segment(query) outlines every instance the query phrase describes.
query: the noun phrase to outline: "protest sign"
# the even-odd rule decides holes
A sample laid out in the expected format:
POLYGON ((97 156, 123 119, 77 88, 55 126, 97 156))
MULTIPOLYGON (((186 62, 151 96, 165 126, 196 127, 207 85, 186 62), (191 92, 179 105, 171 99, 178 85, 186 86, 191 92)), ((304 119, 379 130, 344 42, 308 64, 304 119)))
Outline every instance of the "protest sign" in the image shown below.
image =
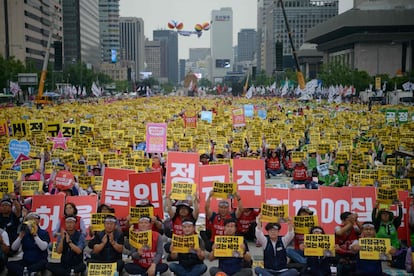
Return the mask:
POLYGON ((117 270, 117 263, 90 263, 92 262, 88 263, 88 270, 87 268, 88 274, 90 276, 101 276, 106 275, 110 276, 111 275, 115 275, 115 273, 117 270))
POLYGON ((196 192, 196 184, 192 183, 185 183, 173 182, 172 184, 171 197, 172 199, 179 200, 193 200, 196 192))
POLYGON ((294 225, 295 233, 300 234, 308 234, 311 227, 318 226, 318 217, 316 216, 295 216, 294 219, 294 225))
POLYGON ((172 183, 176 182, 187 183, 197 183, 199 172, 199 155, 196 153, 172 152, 169 152, 167 162, 165 184, 165 192, 167 195, 171 191, 172 183))
POLYGON ((167 149, 167 124, 165 123, 147 123, 146 126, 146 151, 152 153, 162 153, 166 151, 167 149))
POLYGON ((171 240, 173 248, 173 252, 180 253, 188 253, 194 250, 199 248, 199 238, 197 234, 193 235, 177 235, 173 234, 172 236, 172 240, 171 240))
POLYGON ((384 238, 360 238, 359 241, 360 250, 359 251, 359 256, 361 259, 372 260, 379 260, 383 261, 387 260, 391 260, 391 256, 389 252, 391 248, 391 244, 390 239, 384 238))
POLYGON ((305 234, 304 237, 304 243, 305 247, 304 251, 304 255, 307 256, 334 257, 335 255, 335 236, 333 235, 321 234, 305 234))
POLYGON ((242 258, 244 253, 240 246, 243 244, 244 238, 241 236, 215 236, 214 245, 215 245, 214 252, 214 256, 217 257, 238 257, 242 258))
POLYGON ((237 108, 232 110, 232 115, 233 127, 241 127, 246 125, 246 121, 245 117, 244 110, 243 108, 237 108))
POLYGON ((52 241, 56 241, 52 234, 52 230, 56 228, 57 224, 60 220, 61 214, 63 214, 65 198, 65 196, 61 194, 57 194, 55 195, 34 195, 32 198, 32 211, 38 213, 40 217, 39 227, 49 232, 52 241))
MULTIPOLYGON (((200 166, 199 169, 200 174, 198 183, 199 183, 200 204, 199 209, 204 210, 206 199, 213 188, 214 182, 229 182, 230 176, 229 177, 230 172, 230 168, 228 164, 222 164, 220 165, 216 165, 200 166)), ((211 207, 216 209, 217 205, 217 201, 214 197, 211 200, 211 207)))
POLYGON ((109 215, 115 216, 115 214, 111 213, 92 213, 91 216, 91 221, 90 223, 92 231, 100 231, 104 230, 104 222, 105 218, 109 215))
POLYGON ((61 256, 62 254, 57 252, 57 242, 54 242, 52 243, 51 258, 55 260, 59 260, 60 262, 61 256))
POLYGON ((14 185, 13 180, 9 179, 5 180, 0 180, 0 197, 3 198, 3 195, 14 191, 14 185))
POLYGON ((219 198, 224 199, 233 198, 234 195, 237 191, 237 184, 234 182, 219 182, 215 181, 217 182, 213 182, 213 195, 215 198, 219 198))
POLYGON ((280 220, 288 217, 288 205, 281 205, 277 206, 271 205, 265 203, 261 203, 261 221, 264 222, 279 222, 280 220))
POLYGON ((152 248, 152 230, 142 231, 134 231, 134 229, 130 229, 129 232, 129 241, 132 246, 137 249, 146 248, 152 248))
POLYGON ((140 217, 141 218, 143 216, 147 216, 151 218, 154 216, 154 207, 150 206, 144 207, 132 207, 131 205, 129 214, 130 216, 130 223, 138 223, 140 217))
POLYGON ((398 196, 397 191, 396 189, 384 188, 381 187, 377 189, 377 201, 384 204, 391 204, 395 201, 398 200, 398 196))
POLYGON ((43 181, 22 181, 20 185, 21 192, 20 192, 22 196, 32 196, 39 193, 42 189, 43 185, 43 181))
POLYGON ((237 183, 237 189, 243 201, 243 207, 258 208, 261 202, 264 202, 264 187, 265 185, 264 160, 240 159, 233 159, 233 181, 237 183))

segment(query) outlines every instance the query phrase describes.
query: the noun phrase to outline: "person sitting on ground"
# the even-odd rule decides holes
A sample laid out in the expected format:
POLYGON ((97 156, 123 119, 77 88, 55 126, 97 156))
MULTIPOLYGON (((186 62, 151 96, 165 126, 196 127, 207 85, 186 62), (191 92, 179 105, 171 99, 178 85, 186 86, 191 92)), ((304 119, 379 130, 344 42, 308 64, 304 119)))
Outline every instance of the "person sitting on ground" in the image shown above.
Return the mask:
MULTIPOLYGON (((171 254, 172 259, 177 259, 178 263, 174 262, 170 263, 169 267, 171 272, 175 273, 177 276, 196 275, 202 275, 207 271, 207 267, 204 263, 205 256, 204 249, 205 251, 204 243, 200 237, 198 237, 199 243, 199 247, 191 249, 189 253, 176 253, 172 244, 170 248, 171 254)), ((195 227, 195 221, 190 218, 187 218, 182 221, 183 236, 190 236, 196 234, 195 227)))
POLYGON ((85 246, 85 236, 76 228, 78 217, 74 215, 69 215, 65 217, 65 227, 62 227, 60 234, 58 238, 56 251, 61 255, 60 263, 47 263, 46 268, 54 275, 61 275, 70 276, 73 268, 73 273, 82 273, 86 270, 86 266, 83 260, 83 250, 85 246))
POLYGON ((261 220, 261 214, 257 218, 257 225, 255 231, 257 239, 264 248, 263 254, 264 258, 264 267, 255 267, 254 270, 256 275, 269 276, 275 275, 284 276, 294 276, 299 275, 296 269, 287 269, 287 257, 286 248, 290 243, 294 236, 294 229, 292 221, 288 219, 288 230, 287 234, 283 237, 279 235, 281 227, 281 223, 267 223, 265 228, 268 233, 267 238, 263 232, 261 220))
POLYGON ((324 176, 322 180, 324 181, 324 185, 326 186, 335 187, 339 187, 338 184, 338 177, 336 173, 336 169, 333 165, 329 165, 328 169, 329 171, 328 175, 324 176))
MULTIPOLYGON (((211 253, 208 260, 212 261, 218 258, 218 267, 214 266, 209 269, 210 276, 214 276, 218 273, 223 272, 228 276, 252 276, 252 270, 250 265, 251 259, 247 242, 244 240, 240 247, 243 252, 242 256, 232 257, 216 257, 214 254, 215 244, 213 244, 211 253)), ((235 236, 236 234, 237 220, 233 218, 229 218, 224 221, 224 232, 220 235, 229 236, 235 236)))
POLYGON ((78 214, 78 210, 75 204, 71 202, 67 202, 64 207, 64 212, 63 217, 61 217, 53 231, 53 236, 58 236, 61 232, 61 227, 62 225, 62 229, 65 225, 65 218, 68 216, 76 216, 77 220, 76 221, 76 230, 78 230, 86 237, 87 233, 86 231, 86 227, 84 221, 81 217, 76 214, 78 214))
POLYGON ((237 221, 237 234, 242 236, 248 241, 253 241, 255 240, 255 236, 256 218, 259 214, 260 213, 253 208, 243 208, 243 209, 239 218, 237 221))
POLYGON ((294 167, 292 180, 292 184, 297 185, 306 185, 308 182, 307 169, 303 162, 304 161, 299 161, 294 167))
POLYGON ((388 209, 384 209, 378 210, 379 206, 378 201, 372 211, 372 220, 375 227, 376 233, 376 238, 388 238, 391 240, 391 244, 394 248, 399 249, 401 245, 400 241, 398 237, 398 229, 401 224, 403 213, 402 207, 402 203, 398 201, 398 215, 399 216, 395 217, 392 211, 388 209))
POLYGON ((277 150, 271 150, 265 160, 266 170, 266 178, 271 178, 271 176, 276 176, 285 172, 284 168, 283 170, 281 153, 280 149, 277 150))
MULTIPOLYGON (((309 276, 328 276, 332 275, 330 266, 332 261, 330 257, 324 256, 306 256, 306 263, 307 265, 305 271, 300 275, 309 276)), ((325 234, 325 232, 323 228, 318 226, 315 226, 310 229, 309 234, 325 234)))

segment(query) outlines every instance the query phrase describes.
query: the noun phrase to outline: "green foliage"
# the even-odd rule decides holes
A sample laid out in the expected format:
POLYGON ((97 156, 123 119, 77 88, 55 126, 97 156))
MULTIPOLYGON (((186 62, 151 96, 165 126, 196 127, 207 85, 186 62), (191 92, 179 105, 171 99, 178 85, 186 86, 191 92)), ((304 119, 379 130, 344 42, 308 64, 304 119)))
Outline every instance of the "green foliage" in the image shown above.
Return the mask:
POLYGON ((26 68, 24 64, 20 61, 15 59, 15 57, 10 57, 9 59, 5 59, 4 57, 0 55, 0 88, 4 88, 9 87, 9 81, 13 81, 15 82, 17 81, 18 73, 24 73, 26 72, 26 68))
POLYGON ((198 86, 201 87, 208 87, 208 88, 212 87, 212 84, 210 80, 206 78, 201 78, 198 83, 198 86))

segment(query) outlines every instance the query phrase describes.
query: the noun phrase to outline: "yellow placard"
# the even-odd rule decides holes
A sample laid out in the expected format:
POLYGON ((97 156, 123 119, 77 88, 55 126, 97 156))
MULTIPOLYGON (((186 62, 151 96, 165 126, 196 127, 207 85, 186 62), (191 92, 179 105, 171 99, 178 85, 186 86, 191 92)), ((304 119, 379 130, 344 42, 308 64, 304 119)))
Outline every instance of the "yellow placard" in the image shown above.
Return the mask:
POLYGON ((378 188, 377 191, 377 201, 384 204, 391 204, 396 200, 398 200, 398 195, 397 190, 393 189, 385 188, 378 188))
POLYGON ((214 252, 214 256, 217 257, 243 257, 243 251, 241 248, 242 243, 243 245, 244 239, 242 236, 215 236, 214 245, 215 245, 214 252))
POLYGON ((29 160, 22 160, 20 163, 21 173, 26 174, 30 174, 34 172, 35 170, 40 168, 40 160, 38 159, 31 159, 29 160))
POLYGON ((43 181, 22 181, 21 184, 21 195, 24 196, 32 196, 36 194, 41 191, 42 191, 43 183, 43 181))
POLYGON ((10 193, 14 191, 14 185, 13 180, 9 179, 5 180, 0 180, 0 195, 3 196, 5 194, 10 193))
POLYGON ((180 253, 188 253, 194 250, 199 248, 199 239, 197 234, 193 235, 177 235, 173 234, 172 236, 172 240, 173 252, 180 253))
POLYGON ((305 244, 304 255, 307 256, 318 256, 331 257, 335 256, 335 236, 333 235, 321 234, 305 234, 304 237, 304 246, 305 244))
POLYGON ((305 156, 305 152, 293 151, 292 154, 292 161, 295 162, 300 162, 304 160, 305 156))
POLYGON ((129 231, 129 241, 132 246, 138 249, 145 248, 152 248, 152 230, 142 231, 135 231, 131 228, 129 231))
POLYGON ((264 222, 279 222, 280 219, 287 218, 288 216, 288 205, 279 205, 277 206, 264 203, 262 203, 261 206, 261 221, 264 222))
POLYGON ((89 263, 88 266, 88 275, 91 276, 103 276, 103 275, 107 276, 111 276, 115 274, 117 268, 117 264, 116 262, 114 263, 89 263))
POLYGON ((232 198, 236 191, 237 191, 237 187, 235 182, 214 182, 213 185, 213 197, 223 199, 232 198))
POLYGON ((57 242, 53 242, 52 244, 51 257, 52 259, 59 260, 61 259, 61 253, 57 253, 57 242))
POLYGON ((177 200, 193 200, 196 190, 196 186, 194 183, 190 183, 174 182, 172 185, 171 194, 171 198, 177 200))
POLYGON ((294 225, 295 233, 302 234, 308 234, 311 227, 318 226, 318 219, 316 215, 314 216, 295 216, 294 219, 294 225))
POLYGON ((104 221, 107 216, 110 215, 114 216, 114 214, 112 213, 94 213, 92 214, 91 215, 91 226, 94 232, 95 231, 100 231, 104 230, 104 221))
POLYGON ((391 244, 390 239, 384 238, 360 238, 359 241, 360 250, 359 253, 360 259, 373 260, 380 260, 384 261, 387 260, 391 260, 391 256, 389 252, 391 248, 391 244))
POLYGON ((130 207, 130 214, 129 212, 130 218, 130 222, 133 223, 137 223, 142 216, 147 216, 151 218, 154 216, 154 207, 150 206, 145 206, 147 207, 130 207))
POLYGON ((102 191, 103 177, 104 176, 93 176, 92 179, 92 186, 93 190, 97 192, 102 191))
POLYGON ((3 180, 9 180, 7 179, 14 180, 20 180, 21 176, 21 172, 12 170, 0 170, 0 179, 3 180))

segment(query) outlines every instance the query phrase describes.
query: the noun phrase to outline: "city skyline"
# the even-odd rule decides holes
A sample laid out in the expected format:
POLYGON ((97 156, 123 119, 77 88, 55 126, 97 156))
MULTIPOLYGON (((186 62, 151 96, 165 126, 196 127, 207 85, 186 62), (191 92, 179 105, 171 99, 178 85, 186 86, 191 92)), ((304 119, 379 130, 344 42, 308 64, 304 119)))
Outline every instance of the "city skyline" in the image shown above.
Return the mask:
MULTIPOLYGON (((212 10, 219 9, 223 7, 231 7, 233 10, 233 45, 237 45, 237 34, 241 29, 250 28, 257 29, 257 0, 211 0, 205 1, 183 0, 178 1, 158 0, 147 1, 139 0, 120 0, 120 16, 125 17, 127 16, 140 17, 144 20, 144 29, 145 37, 151 40, 153 39, 152 34, 154 30, 168 29, 167 25, 170 20, 175 20, 183 22, 185 30, 193 30, 195 24, 207 22, 211 21, 211 14, 212 10)), ((189 48, 210 48, 210 35, 209 31, 204 31, 202 37, 193 36, 187 37, 179 36, 179 59, 189 59, 189 48)), ((353 4, 353 0, 339 0, 339 14, 351 8, 353 4)))

